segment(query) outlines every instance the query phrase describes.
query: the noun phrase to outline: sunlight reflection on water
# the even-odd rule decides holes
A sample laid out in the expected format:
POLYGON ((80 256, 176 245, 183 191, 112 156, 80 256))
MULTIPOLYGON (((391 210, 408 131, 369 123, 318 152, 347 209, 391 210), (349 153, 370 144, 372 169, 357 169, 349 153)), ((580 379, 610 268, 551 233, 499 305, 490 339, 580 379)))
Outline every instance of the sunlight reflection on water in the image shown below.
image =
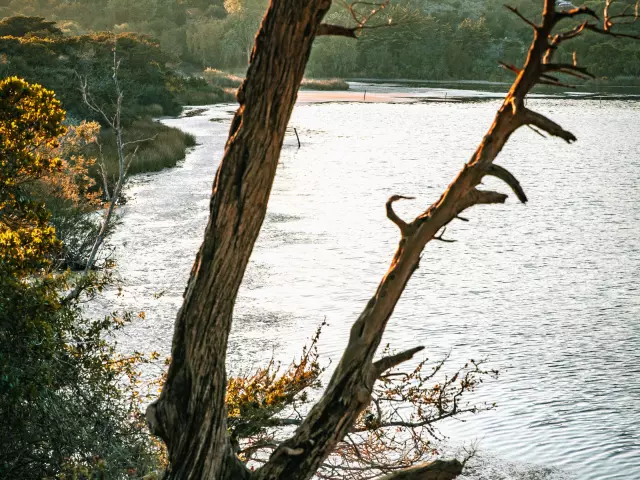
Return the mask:
MULTIPOLYGON (((525 468, 526 463, 557 467, 582 479, 640 479, 640 299, 637 282, 640 265, 640 140, 640 103, 537 98, 527 105, 549 115, 579 137, 576 145, 541 138, 527 129, 519 130, 497 160, 518 176, 531 202, 523 207, 512 196, 504 206, 477 207, 464 215, 472 221, 453 223, 446 233, 456 244, 431 243, 389 324, 384 341, 399 349, 423 343, 434 360, 451 350, 452 366, 471 358, 486 357, 502 376, 476 392, 478 401, 498 401, 499 409, 442 428, 454 443, 478 438, 485 455, 470 479, 561 479, 565 473, 525 468)), ((416 200, 397 203, 397 213, 408 220, 434 201, 469 157, 489 125, 500 102, 494 100, 475 103, 358 104, 340 103, 298 105, 291 120, 303 143, 298 151, 295 136, 287 137, 268 212, 238 299, 229 353, 229 370, 235 372, 265 363, 272 355, 285 362, 292 359, 325 316, 329 324, 321 337, 321 354, 336 361, 346 343, 349 327, 376 288, 398 243, 398 231, 385 217, 384 202, 392 194, 417 196, 416 200)), ((119 339, 121 349, 169 353, 174 319, 206 221, 212 179, 222 154, 233 106, 211 106, 202 116, 164 121, 196 135, 199 143, 179 168, 133 178, 128 193, 130 198, 112 243, 120 246, 116 255, 125 292, 121 298, 108 291, 92 309, 95 314, 122 308, 146 311, 147 320, 134 323, 119 339)), ((486 186, 505 191, 505 186, 489 179, 486 186)))

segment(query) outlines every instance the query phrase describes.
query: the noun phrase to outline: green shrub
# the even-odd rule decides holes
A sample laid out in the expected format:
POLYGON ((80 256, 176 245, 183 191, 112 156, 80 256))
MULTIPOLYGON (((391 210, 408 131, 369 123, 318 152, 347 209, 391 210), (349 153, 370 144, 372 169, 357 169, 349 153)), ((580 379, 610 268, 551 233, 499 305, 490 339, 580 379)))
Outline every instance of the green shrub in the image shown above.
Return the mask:
MULTIPOLYGON (((129 474, 144 475, 159 468, 160 451, 147 432, 141 413, 140 377, 136 367, 145 358, 137 353, 125 358, 119 357, 110 338, 132 316, 111 316, 96 320, 83 319, 79 304, 60 300, 71 280, 68 274, 53 274, 51 261, 59 252, 60 242, 50 222, 51 214, 32 193, 31 184, 42 181, 61 167, 58 151, 58 142, 66 129, 63 125, 64 113, 52 92, 17 78, 0 81, 0 149, 3 166, 0 173, 0 338, 0 479, 78 478, 90 478, 93 473, 102 478, 122 478, 129 474)), ((90 290, 101 287, 94 277, 89 277, 86 287, 90 290)))
POLYGON ((62 35, 62 31, 55 25, 55 22, 47 21, 42 17, 15 16, 2 19, 4 20, 0 21, 0 37, 7 36, 22 37, 30 35, 42 37, 62 35))

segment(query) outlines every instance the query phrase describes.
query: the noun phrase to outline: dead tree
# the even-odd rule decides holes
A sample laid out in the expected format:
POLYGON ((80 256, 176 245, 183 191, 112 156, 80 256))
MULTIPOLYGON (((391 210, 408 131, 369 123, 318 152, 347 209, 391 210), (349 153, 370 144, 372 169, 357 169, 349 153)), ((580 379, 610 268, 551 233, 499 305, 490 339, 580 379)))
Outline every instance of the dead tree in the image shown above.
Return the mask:
MULTIPOLYGON (((271 2, 257 35, 246 79, 238 92, 239 108, 233 120, 225 152, 213 185, 209 218, 202 246, 197 255, 175 326, 171 363, 161 397, 146 410, 151 431, 162 438, 168 447, 170 466, 166 478, 179 480, 264 479, 294 480, 309 479, 354 426, 361 412, 369 406, 375 382, 389 369, 412 358, 422 347, 374 360, 383 332, 409 279, 418 268, 422 251, 429 241, 443 238, 437 233, 473 205, 504 203, 508 195, 478 188, 486 175, 502 179, 523 203, 527 199, 521 186, 511 172, 493 163, 513 132, 525 125, 572 143, 577 137, 547 117, 524 106, 525 97, 536 84, 566 85, 558 75, 588 76, 588 71, 577 64, 554 63, 554 53, 563 43, 590 30, 603 35, 632 37, 628 32, 618 32, 615 23, 637 19, 637 7, 612 14, 616 0, 605 0, 602 21, 593 10, 583 7, 557 13, 554 0, 545 0, 541 23, 532 22, 513 10, 533 28, 533 38, 524 67, 511 69, 518 75, 478 148, 440 198, 415 219, 406 222, 393 212, 393 203, 403 197, 393 196, 387 204, 388 217, 399 227, 401 239, 385 276, 351 329, 349 340, 341 359, 324 392, 290 438, 280 444, 261 468, 250 472, 234 454, 227 430, 225 405, 226 351, 237 292, 266 212, 267 204, 288 122, 314 38, 320 34, 349 35, 354 29, 323 25, 321 20, 331 5, 330 0, 284 0, 271 2), (571 21, 586 19, 573 26, 571 21)), ((386 480, 411 479, 454 479, 462 469, 456 460, 435 462, 387 475, 386 480)))
POLYGON ((114 224, 116 211, 127 180, 130 167, 136 156, 140 144, 154 140, 156 136, 132 141, 125 141, 123 137, 124 129, 122 122, 122 117, 124 93, 120 84, 118 74, 119 74, 120 60, 117 55, 117 39, 114 39, 112 76, 115 98, 113 115, 108 114, 96 101, 91 94, 87 78, 80 78, 80 89, 85 105, 102 119, 108 127, 112 129, 114 133, 118 163, 118 173, 114 185, 110 187, 107 171, 100 141, 95 140, 100 153, 97 163, 102 178, 103 188, 103 194, 107 204, 101 219, 99 228, 90 250, 85 264, 80 276, 76 280, 76 284, 64 298, 64 303, 77 299, 89 282, 88 277, 98 260, 98 256, 114 224))

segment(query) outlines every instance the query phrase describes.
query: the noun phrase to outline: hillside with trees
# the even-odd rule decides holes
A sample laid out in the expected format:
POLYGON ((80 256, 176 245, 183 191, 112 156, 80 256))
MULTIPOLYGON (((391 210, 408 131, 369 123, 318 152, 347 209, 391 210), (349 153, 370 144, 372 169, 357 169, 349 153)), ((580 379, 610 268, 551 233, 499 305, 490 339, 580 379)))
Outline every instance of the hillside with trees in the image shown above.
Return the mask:
MULTIPOLYGON (((513 63, 523 62, 528 44, 528 28, 497 0, 460 1, 456 0, 402 0, 391 4, 377 16, 376 23, 393 24, 391 28, 363 29, 358 42, 350 42, 344 38, 322 37, 314 47, 306 73, 313 77, 330 77, 401 78, 439 80, 509 80, 508 76, 499 66, 498 61, 513 63)), ((245 71, 254 36, 267 3, 263 0, 233 0, 206 2, 201 1, 147 0, 133 3, 123 0, 100 2, 94 0, 35 2, 12 0, 0 9, 0 15, 38 15, 57 22, 60 29, 70 34, 83 34, 94 31, 132 32, 149 35, 157 40, 163 52, 181 62, 200 68, 210 67, 224 70, 245 71)), ((610 39, 599 41, 591 36, 577 38, 573 47, 580 58, 591 66, 595 75, 627 81, 640 75, 640 47, 630 40, 614 41, 610 39)), ((346 25, 352 19, 349 13, 339 5, 334 5, 328 15, 329 22, 346 25)), ((517 0, 512 4, 525 15, 535 18, 540 15, 533 3, 523 0, 517 0)), ((572 52, 563 52, 562 60, 570 59, 572 52)))

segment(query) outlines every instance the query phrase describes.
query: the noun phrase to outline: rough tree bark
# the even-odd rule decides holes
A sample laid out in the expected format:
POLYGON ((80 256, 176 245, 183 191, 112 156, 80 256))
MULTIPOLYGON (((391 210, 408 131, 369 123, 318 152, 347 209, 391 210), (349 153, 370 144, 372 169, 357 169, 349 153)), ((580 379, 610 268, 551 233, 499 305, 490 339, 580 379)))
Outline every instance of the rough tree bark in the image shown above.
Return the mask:
POLYGON ((330 6, 330 0, 285 0, 271 3, 258 33, 246 78, 238 93, 239 108, 233 120, 225 152, 213 185, 209 219, 204 240, 196 259, 175 327, 171 362, 166 383, 158 401, 149 407, 147 416, 152 430, 167 443, 171 467, 167 478, 198 479, 247 478, 248 471, 232 452, 226 430, 225 390, 226 382, 225 359, 234 303, 249 257, 263 221, 286 129, 318 26, 330 6))
MULTIPOLYGON (((203 243, 198 253, 175 327, 171 366, 160 398, 146 411, 151 429, 167 443, 171 465, 167 479, 212 479, 308 480, 353 426, 359 414, 369 405, 374 383, 384 371, 412 358, 423 347, 416 347, 400 354, 373 361, 386 326, 408 281, 419 266, 421 254, 428 241, 442 239, 438 232, 473 205, 503 203, 507 195, 477 188, 486 175, 494 176, 508 184, 522 203, 528 200, 518 181, 508 170, 492 163, 513 133, 525 124, 571 143, 575 136, 544 116, 525 108, 524 99, 536 83, 565 85, 549 73, 556 72, 577 76, 589 74, 575 64, 552 64, 553 54, 561 43, 589 30, 613 35, 612 31, 589 21, 559 34, 552 32, 562 20, 582 17, 599 20, 595 13, 586 7, 556 13, 554 0, 545 0, 542 24, 535 24, 514 11, 533 28, 534 37, 523 69, 506 66, 518 76, 478 148, 437 202, 409 223, 402 220, 393 211, 393 202, 407 197, 395 195, 386 203, 388 218, 399 227, 401 238, 387 273, 352 328, 347 347, 324 393, 291 437, 275 450, 266 465, 251 473, 233 454, 227 433, 224 401, 226 381, 225 358, 235 298, 264 216, 285 132, 314 37, 318 34, 350 35, 349 30, 320 24, 330 5, 330 0, 283 0, 271 3, 259 31, 246 79, 238 93, 240 106, 233 121, 226 150, 214 183, 209 218, 203 243)), ((438 461, 386 476, 385 480, 451 479, 460 474, 463 465, 456 461, 438 461)))

